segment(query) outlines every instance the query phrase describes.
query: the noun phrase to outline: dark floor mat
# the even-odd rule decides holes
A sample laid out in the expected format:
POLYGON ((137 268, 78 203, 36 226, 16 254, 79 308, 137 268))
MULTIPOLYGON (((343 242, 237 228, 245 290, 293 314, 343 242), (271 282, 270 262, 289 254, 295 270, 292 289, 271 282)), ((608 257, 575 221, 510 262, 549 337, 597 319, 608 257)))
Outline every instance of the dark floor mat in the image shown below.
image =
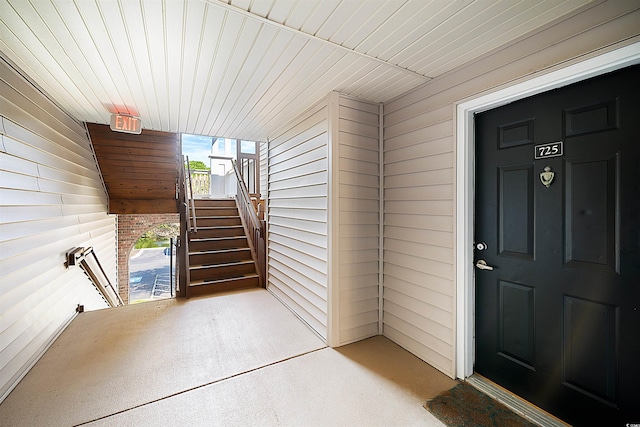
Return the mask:
POLYGON ((489 426, 500 427, 535 427, 535 425, 512 411, 502 404, 483 393, 467 383, 461 383, 427 402, 424 406, 428 410, 447 426, 452 427, 485 427, 489 426))

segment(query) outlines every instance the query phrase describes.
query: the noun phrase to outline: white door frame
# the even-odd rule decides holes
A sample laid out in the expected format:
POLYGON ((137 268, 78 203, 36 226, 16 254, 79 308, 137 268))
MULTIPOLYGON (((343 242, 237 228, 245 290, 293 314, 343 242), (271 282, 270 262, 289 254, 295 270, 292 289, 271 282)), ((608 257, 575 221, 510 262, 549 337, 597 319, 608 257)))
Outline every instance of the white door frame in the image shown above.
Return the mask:
POLYGON ((517 100, 631 65, 640 63, 640 42, 638 42, 557 70, 491 93, 456 104, 456 199, 457 203, 456 230, 456 377, 462 379, 472 375, 475 355, 474 336, 475 315, 474 310, 474 288, 473 245, 474 227, 475 163, 474 113, 497 107, 517 100))

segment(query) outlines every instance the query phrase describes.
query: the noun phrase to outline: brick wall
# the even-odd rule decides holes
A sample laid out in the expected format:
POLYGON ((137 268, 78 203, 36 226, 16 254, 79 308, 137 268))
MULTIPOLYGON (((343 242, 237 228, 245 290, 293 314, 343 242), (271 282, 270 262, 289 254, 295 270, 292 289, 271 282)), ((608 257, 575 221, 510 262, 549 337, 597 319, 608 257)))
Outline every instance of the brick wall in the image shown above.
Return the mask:
POLYGON ((136 214, 126 215, 122 214, 117 216, 118 244, 117 242, 118 265, 118 291, 124 303, 128 305, 129 299, 129 257, 135 243, 145 232, 159 225, 167 223, 179 223, 179 214, 136 214))

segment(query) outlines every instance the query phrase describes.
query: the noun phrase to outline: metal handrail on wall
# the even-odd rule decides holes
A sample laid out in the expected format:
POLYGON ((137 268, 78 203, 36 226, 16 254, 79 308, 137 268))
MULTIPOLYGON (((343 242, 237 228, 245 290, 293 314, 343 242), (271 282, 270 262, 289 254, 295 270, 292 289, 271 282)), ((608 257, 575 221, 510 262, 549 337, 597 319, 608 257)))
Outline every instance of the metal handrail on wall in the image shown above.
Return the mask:
POLYGON ((123 305, 123 301, 118 293, 111 283, 107 275, 99 261, 93 247, 79 247, 73 249, 66 254, 66 267, 69 268, 75 266, 79 266, 85 273, 97 289, 102 295, 105 300, 111 307, 115 307, 123 305))
POLYGON ((245 183, 244 182, 236 161, 232 159, 232 163, 237 179, 237 189, 236 200, 244 226, 247 228, 249 240, 258 272, 261 287, 266 287, 266 249, 265 222, 258 217, 245 183))
POLYGON ((185 176, 185 188, 188 188, 188 194, 187 198, 188 206, 188 210, 190 210, 190 214, 187 215, 188 221, 188 226, 190 231, 197 232, 197 227, 195 207, 195 201, 192 183, 192 174, 191 169, 189 164, 189 160, 188 156, 183 156, 184 162, 186 164, 187 172, 188 172, 185 176), (193 223, 193 226, 191 226, 191 219, 193 223), (188 186, 186 185, 188 182, 188 186))
MULTIPOLYGON (((185 157, 183 157, 183 163, 178 167, 179 176, 177 198, 177 202, 179 207, 180 221, 180 235, 177 244, 176 258, 177 274, 178 277, 176 289, 176 296, 181 297, 188 297, 188 285, 190 281, 189 260, 189 245, 188 234, 191 229, 191 225, 189 207, 189 198, 187 194, 187 190, 188 186, 187 182, 188 176, 185 170, 185 157)), ((188 166, 188 158, 186 158, 187 164, 188 166)))

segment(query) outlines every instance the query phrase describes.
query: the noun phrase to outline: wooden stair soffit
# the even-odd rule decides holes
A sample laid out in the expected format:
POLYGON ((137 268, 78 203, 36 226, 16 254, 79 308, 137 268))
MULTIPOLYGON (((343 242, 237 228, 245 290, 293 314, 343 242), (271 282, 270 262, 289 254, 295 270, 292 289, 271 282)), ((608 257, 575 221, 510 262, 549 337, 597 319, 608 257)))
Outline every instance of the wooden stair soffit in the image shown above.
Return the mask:
POLYGON ((120 214, 155 214, 178 213, 176 197, 176 184, 178 180, 178 168, 181 162, 179 134, 144 129, 140 135, 112 132, 108 125, 86 124, 104 183, 109 196, 109 213, 120 214))

